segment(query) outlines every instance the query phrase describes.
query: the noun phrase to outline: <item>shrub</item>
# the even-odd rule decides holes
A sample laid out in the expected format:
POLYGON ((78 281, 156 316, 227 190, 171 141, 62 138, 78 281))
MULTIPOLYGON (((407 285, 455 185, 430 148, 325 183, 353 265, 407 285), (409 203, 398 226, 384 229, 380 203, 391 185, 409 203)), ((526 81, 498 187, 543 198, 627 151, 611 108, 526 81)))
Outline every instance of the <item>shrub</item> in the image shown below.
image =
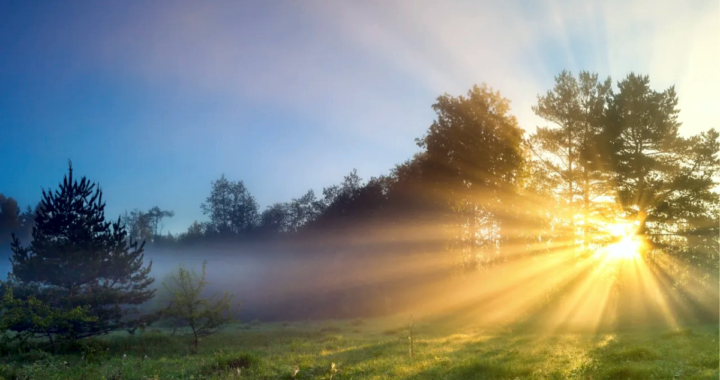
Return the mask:
POLYGON ((175 275, 171 277, 173 284, 163 284, 172 295, 170 305, 159 313, 163 318, 181 321, 190 328, 193 338, 194 348, 198 348, 199 338, 212 335, 227 324, 233 319, 234 314, 231 310, 232 306, 232 296, 225 292, 218 300, 214 296, 210 298, 202 298, 201 294, 208 283, 205 279, 207 262, 204 262, 200 276, 181 267, 175 275))
POLYGON ((13 343, 23 348, 31 339, 42 338, 47 338, 53 352, 55 352, 57 341, 74 341, 78 333, 78 326, 96 321, 97 317, 87 315, 90 307, 77 307, 70 309, 62 309, 54 308, 30 295, 26 300, 15 298, 12 289, 7 284, 3 284, 5 288, 4 294, 0 302, 0 325, 1 341, 5 352, 13 343), (15 334, 7 334, 8 330, 15 334))

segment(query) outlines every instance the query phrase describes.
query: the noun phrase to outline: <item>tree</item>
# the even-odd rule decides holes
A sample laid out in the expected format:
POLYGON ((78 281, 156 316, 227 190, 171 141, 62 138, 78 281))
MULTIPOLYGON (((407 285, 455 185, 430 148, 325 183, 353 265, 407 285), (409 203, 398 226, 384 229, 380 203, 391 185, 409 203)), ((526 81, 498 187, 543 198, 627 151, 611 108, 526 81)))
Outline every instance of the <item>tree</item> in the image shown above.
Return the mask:
POLYGON ((25 212, 21 212, 20 208, 16 200, 11 197, 7 197, 0 193, 0 242, 1 252, 11 244, 12 240, 12 233, 25 239, 29 239, 32 229, 34 223, 33 219, 34 213, 29 205, 25 212))
POLYGON ((153 230, 153 235, 156 236, 160 235, 163 227, 162 223, 162 219, 166 218, 170 218, 174 217, 174 211, 170 210, 162 210, 155 206, 147 212, 149 219, 150 228, 153 230))
MULTIPOLYGON (((679 135, 678 99, 673 86, 661 92, 651 90, 649 77, 631 74, 618 83, 618 92, 612 97, 608 112, 608 120, 604 135, 611 153, 608 157, 607 164, 612 170, 618 196, 618 204, 628 219, 636 220, 638 225, 637 233, 646 237, 650 247, 660 248, 681 255, 692 256, 691 243, 711 242, 712 250, 706 253, 706 257, 716 257, 717 247, 716 239, 718 234, 718 210, 717 175, 720 164, 718 160, 718 132, 713 129, 685 139, 679 135)), ((711 266, 716 267, 716 260, 710 259, 711 266)))
POLYGON ((12 240, 12 234, 19 232, 22 226, 22 222, 20 210, 16 201, 12 197, 8 198, 1 194, 0 195, 0 243, 6 248, 12 240))
POLYGON ((128 232, 128 238, 132 241, 141 241, 152 242, 154 233, 152 224, 151 223, 151 215, 136 208, 130 212, 126 212, 121 216, 121 220, 128 232))
POLYGON ((619 91, 613 96, 609 111, 609 122, 606 128, 606 136, 610 142, 612 152, 611 161, 619 196, 619 201, 625 212, 631 213, 633 218, 640 218, 645 226, 645 216, 652 207, 658 191, 665 184, 669 183, 670 177, 676 169, 670 162, 679 152, 682 142, 678 134, 680 124, 677 119, 679 112, 677 108, 678 100, 673 87, 661 92, 657 92, 650 89, 648 77, 631 74, 618 83, 619 91))
POLYGON ((175 216, 173 210, 161 210, 159 207, 155 206, 146 212, 144 212, 136 208, 130 212, 126 211, 122 217, 123 222, 129 230, 128 237, 133 240, 141 241, 154 242, 156 238, 161 236, 163 226, 162 219, 175 216))
POLYGON ((126 317, 137 310, 136 306, 152 298, 155 292, 149 288, 154 280, 150 275, 152 261, 145 267, 143 251, 144 242, 138 246, 138 242, 128 243, 126 229, 119 219, 115 223, 106 222, 101 188, 83 177, 79 182, 73 178, 72 164, 57 191, 43 191, 41 204, 35 216, 35 226, 32 233, 32 241, 29 246, 22 246, 17 236, 13 236, 11 264, 18 291, 34 296, 56 310, 69 310, 79 307, 89 307, 89 316, 97 318, 96 322, 84 322, 74 328, 78 337, 100 334, 128 327, 141 322, 139 320, 129 321, 126 317))
POLYGON ((290 206, 286 203, 276 203, 267 207, 262 213, 259 218, 260 222, 258 228, 261 233, 267 233, 271 234, 284 233, 290 231, 292 223, 290 206))
POLYGON ((322 206, 319 200, 315 198, 314 190, 310 190, 299 198, 295 198, 285 207, 287 207, 290 220, 289 222, 288 231, 297 232, 306 224, 316 219, 318 215, 322 212, 322 206))
POLYGON ((258 219, 258 205, 254 198, 249 192, 242 181, 233 182, 226 179, 223 173, 220 179, 212 182, 211 194, 207 198, 205 203, 201 204, 203 213, 210 216, 210 221, 207 226, 208 230, 218 234, 229 234, 236 235, 249 232, 257 225, 258 219))
POLYGON ((502 220, 509 221, 512 217, 525 162, 525 154, 522 147, 523 133, 514 116, 510 115, 510 102, 484 83, 481 87, 475 86, 465 96, 453 97, 447 94, 439 97, 433 107, 437 117, 425 135, 416 142, 423 150, 421 170, 424 186, 432 197, 446 204, 448 222, 451 227, 455 248, 477 265, 492 260, 493 255, 486 255, 489 250, 497 255, 502 220))
MULTIPOLYGON (((570 72, 564 71, 555 78, 555 87, 543 96, 538 96, 538 104, 532 108, 537 115, 554 124, 554 127, 538 127, 536 133, 530 137, 529 142, 535 158, 549 178, 545 181, 556 181, 560 186, 555 187, 564 211, 564 219, 573 235, 577 225, 582 226, 582 240, 585 248, 591 243, 590 233, 593 229, 591 224, 607 213, 596 200, 601 196, 612 195, 606 168, 602 164, 602 139, 607 103, 611 94, 611 82, 609 77, 601 83, 598 79, 598 75, 581 71, 576 79, 570 72), (582 214, 582 220, 574 220, 577 213, 582 214)), ((553 213, 557 214, 559 210, 555 209, 553 213)))
POLYGON ((165 318, 180 320, 188 325, 193 335, 193 343, 196 350, 200 338, 213 334, 233 319, 235 315, 232 311, 232 295, 225 293, 218 299, 215 295, 210 298, 202 298, 202 293, 208 283, 205 279, 207 262, 204 261, 200 275, 180 267, 175 275, 171 277, 172 284, 162 283, 171 295, 171 301, 167 308, 160 313, 165 318))

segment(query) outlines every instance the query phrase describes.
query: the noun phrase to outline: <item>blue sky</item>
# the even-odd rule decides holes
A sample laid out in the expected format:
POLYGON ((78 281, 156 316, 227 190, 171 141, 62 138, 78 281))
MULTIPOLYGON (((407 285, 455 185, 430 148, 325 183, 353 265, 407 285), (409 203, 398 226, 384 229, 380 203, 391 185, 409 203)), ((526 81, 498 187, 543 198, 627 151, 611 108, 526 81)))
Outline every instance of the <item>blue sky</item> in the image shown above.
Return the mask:
POLYGON ((679 93, 683 133, 689 134, 719 126, 720 80, 720 12, 717 1, 669 2, 645 1, 560 2, 556 1, 512 2, 407 0, 387 1, 235 1, 113 2, 75 1, 53 2, 0 0, 0 193, 16 198, 24 206, 39 200, 41 187, 57 187, 71 158, 77 173, 100 183, 107 203, 107 216, 116 217, 125 209, 158 207, 175 210, 176 217, 166 222, 166 230, 181 232, 194 220, 204 220, 199 206, 209 192, 210 182, 224 173, 232 180, 243 180, 263 207, 336 183, 354 167, 363 178, 384 174, 417 151, 413 139, 421 136, 434 119, 430 105, 440 93, 462 94, 475 83, 485 82, 513 101, 513 112, 528 131, 546 123, 535 118, 530 109, 538 93, 546 92, 561 69, 594 71, 617 80, 631 71, 648 74, 657 90, 674 84, 679 93))

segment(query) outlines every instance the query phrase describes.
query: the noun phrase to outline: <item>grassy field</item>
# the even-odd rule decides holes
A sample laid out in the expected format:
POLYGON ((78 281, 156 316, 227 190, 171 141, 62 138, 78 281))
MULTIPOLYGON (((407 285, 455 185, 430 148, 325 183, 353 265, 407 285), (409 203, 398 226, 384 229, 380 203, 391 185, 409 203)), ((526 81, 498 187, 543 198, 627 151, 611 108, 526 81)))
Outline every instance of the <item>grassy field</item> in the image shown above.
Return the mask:
POLYGON ((201 340, 199 352, 192 352, 189 337, 169 334, 166 330, 152 328, 141 335, 118 334, 83 342, 75 354, 52 355, 38 351, 2 358, 1 376, 7 379, 259 379, 585 379, 719 379, 718 326, 695 326, 678 330, 656 329, 610 333, 557 333, 552 335, 475 327, 454 328, 418 323, 415 327, 414 357, 409 356, 409 340, 401 317, 376 320, 234 324, 216 335, 201 340))

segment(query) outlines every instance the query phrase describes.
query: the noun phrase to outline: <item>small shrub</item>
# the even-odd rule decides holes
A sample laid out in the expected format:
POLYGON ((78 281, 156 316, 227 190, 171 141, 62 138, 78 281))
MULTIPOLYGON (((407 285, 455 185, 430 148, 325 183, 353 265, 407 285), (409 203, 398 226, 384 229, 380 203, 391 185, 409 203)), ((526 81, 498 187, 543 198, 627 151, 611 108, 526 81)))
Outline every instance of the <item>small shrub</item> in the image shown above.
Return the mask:
POLYGON ((192 333, 194 348, 198 348, 199 338, 211 335, 215 333, 230 322, 234 316, 232 309, 232 296, 225 292, 219 299, 211 298, 202 298, 201 294, 208 283, 205 279, 207 262, 204 262, 200 275, 183 268, 179 268, 177 274, 171 277, 174 283, 170 285, 164 284, 167 291, 172 294, 170 305, 161 312, 162 318, 181 321, 189 327, 192 333))

